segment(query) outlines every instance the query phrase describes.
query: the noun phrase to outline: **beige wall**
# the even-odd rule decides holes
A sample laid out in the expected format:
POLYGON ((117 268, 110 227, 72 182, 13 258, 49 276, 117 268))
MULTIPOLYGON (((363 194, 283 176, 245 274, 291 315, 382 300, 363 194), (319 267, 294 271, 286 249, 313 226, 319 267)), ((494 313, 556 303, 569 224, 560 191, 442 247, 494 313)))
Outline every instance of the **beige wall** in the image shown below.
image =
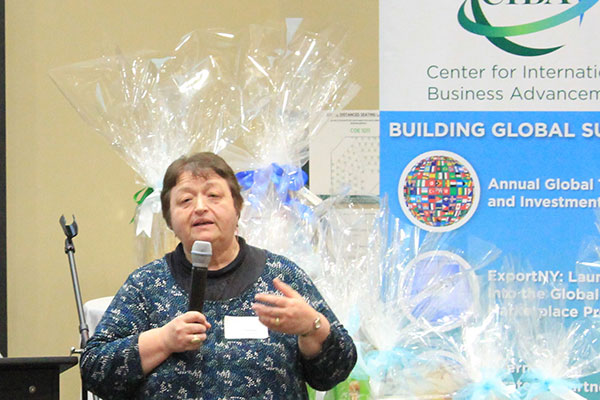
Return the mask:
MULTIPOLYGON (((58 222, 60 215, 76 215, 80 233, 75 240, 76 258, 84 301, 113 294, 135 266, 135 244, 133 228, 129 221, 134 211, 132 196, 141 186, 131 168, 122 161, 103 138, 86 125, 50 80, 48 72, 52 68, 97 57, 117 44, 126 52, 141 49, 170 50, 181 36, 194 29, 217 26, 233 29, 251 23, 259 23, 267 18, 303 17, 318 27, 335 20, 347 27, 350 34, 348 50, 356 62, 353 79, 364 88, 347 109, 378 109, 378 4, 375 0, 211 1, 189 0, 6 0, 7 174, 8 349, 10 356, 35 356, 68 355, 70 347, 78 344, 78 322, 67 258, 64 252, 64 237, 58 222)), ((60 399, 76 399, 79 392, 78 369, 73 368, 62 375, 60 399)))

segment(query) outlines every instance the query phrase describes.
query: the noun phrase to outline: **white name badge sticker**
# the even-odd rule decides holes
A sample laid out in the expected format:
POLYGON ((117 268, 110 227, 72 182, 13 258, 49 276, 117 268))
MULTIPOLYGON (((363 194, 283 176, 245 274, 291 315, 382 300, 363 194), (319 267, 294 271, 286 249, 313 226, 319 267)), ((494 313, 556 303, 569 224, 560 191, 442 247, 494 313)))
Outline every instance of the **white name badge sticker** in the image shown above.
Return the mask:
POLYGON ((238 339, 264 339, 268 338, 268 328, 260 322, 257 316, 224 316, 224 331, 225 339, 231 340, 238 339))

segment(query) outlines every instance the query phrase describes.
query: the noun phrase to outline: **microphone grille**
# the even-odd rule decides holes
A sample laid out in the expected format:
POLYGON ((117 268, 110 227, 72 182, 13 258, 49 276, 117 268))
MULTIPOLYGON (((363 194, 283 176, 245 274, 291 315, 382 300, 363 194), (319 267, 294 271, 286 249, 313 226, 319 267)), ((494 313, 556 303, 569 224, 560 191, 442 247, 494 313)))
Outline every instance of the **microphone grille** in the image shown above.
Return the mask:
POLYGON ((195 241, 192 247, 191 255, 192 259, 192 263, 193 267, 207 268, 211 258, 212 254, 212 247, 210 242, 202 241, 195 241))
POLYGON ((195 253, 203 255, 212 255, 212 247, 210 242, 204 241, 195 241, 192 248, 192 253, 195 253))

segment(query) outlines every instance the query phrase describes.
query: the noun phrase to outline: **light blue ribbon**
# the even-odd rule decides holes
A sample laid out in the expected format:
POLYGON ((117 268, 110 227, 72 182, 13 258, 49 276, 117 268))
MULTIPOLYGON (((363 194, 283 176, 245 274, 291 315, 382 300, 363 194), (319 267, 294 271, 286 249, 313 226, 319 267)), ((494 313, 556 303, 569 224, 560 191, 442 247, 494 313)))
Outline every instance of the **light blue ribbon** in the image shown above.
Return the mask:
POLYGON ((377 350, 369 352, 364 358, 365 364, 364 368, 369 377, 378 381, 384 381, 389 370, 394 367, 400 367, 402 368, 408 365, 414 358, 412 352, 400 347, 395 347, 392 349, 379 351, 377 350))
POLYGON ((578 379, 569 379, 548 377, 540 372, 533 370, 529 370, 520 377, 521 381, 527 383, 520 388, 521 396, 524 400, 530 400, 543 393, 551 392, 551 387, 555 389, 564 389, 573 391, 581 387, 582 385, 578 379))
POLYGON ((514 399, 515 391, 511 390, 511 383, 514 385, 510 376, 506 371, 502 370, 501 373, 495 374, 490 374, 490 377, 482 379, 481 381, 471 383, 459 391, 453 398, 457 400, 483 400, 493 398, 501 398, 514 399), (508 384, 507 381, 511 381, 508 384))
POLYGON ((312 216, 312 211, 310 208, 291 196, 291 193, 299 190, 305 185, 308 180, 308 176, 301 168, 286 164, 282 165, 273 163, 267 167, 259 169, 238 172, 236 176, 240 185, 244 191, 249 191, 247 197, 253 207, 258 207, 262 199, 265 197, 271 183, 272 183, 276 193, 281 202, 285 205, 296 210, 305 218, 312 216))

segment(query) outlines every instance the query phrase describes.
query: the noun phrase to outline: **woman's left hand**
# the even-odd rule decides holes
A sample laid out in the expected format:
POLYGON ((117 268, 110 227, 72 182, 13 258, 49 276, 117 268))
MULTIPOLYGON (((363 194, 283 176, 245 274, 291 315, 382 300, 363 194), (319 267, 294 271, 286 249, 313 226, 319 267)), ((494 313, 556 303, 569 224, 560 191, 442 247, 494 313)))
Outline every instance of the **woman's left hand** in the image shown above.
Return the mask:
POLYGON ((284 296, 262 293, 256 295, 255 299, 258 303, 253 303, 253 308, 260 320, 268 329, 279 332, 298 335, 309 333, 314 329, 313 325, 315 320, 320 317, 322 324, 324 317, 313 308, 303 299, 301 295, 288 285, 276 278, 273 281, 275 288, 281 292, 284 296))

